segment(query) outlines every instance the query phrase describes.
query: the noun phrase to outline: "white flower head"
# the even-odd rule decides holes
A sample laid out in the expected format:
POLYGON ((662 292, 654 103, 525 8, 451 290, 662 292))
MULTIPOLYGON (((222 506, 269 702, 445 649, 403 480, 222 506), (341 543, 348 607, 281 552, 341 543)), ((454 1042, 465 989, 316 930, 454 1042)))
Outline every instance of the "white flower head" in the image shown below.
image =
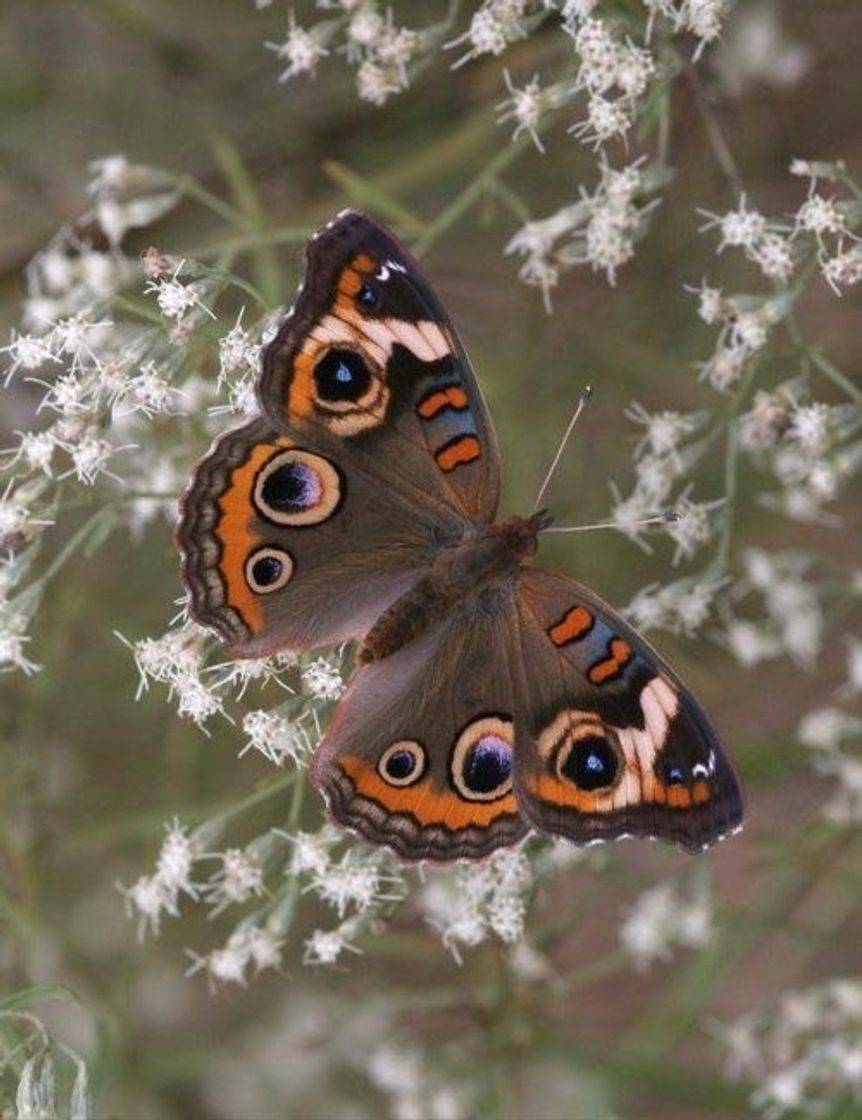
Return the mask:
POLYGON ((281 83, 300 75, 315 76, 320 62, 329 53, 316 29, 307 30, 298 25, 294 13, 290 11, 288 32, 282 43, 266 42, 267 48, 274 50, 278 58, 288 63, 278 78, 281 83))
POLYGON ((321 657, 310 661, 302 670, 301 675, 302 683, 314 699, 325 701, 335 700, 340 696, 343 686, 343 682, 341 674, 337 667, 325 658, 321 657))
POLYGON ((499 112, 498 123, 502 124, 508 121, 514 121, 515 125, 511 140, 516 141, 523 132, 528 133, 538 150, 544 154, 545 150, 540 140, 538 130, 546 103, 546 98, 540 86, 538 75, 534 76, 524 87, 520 88, 514 85, 508 70, 504 68, 503 75, 510 97, 501 102, 497 107, 499 112))

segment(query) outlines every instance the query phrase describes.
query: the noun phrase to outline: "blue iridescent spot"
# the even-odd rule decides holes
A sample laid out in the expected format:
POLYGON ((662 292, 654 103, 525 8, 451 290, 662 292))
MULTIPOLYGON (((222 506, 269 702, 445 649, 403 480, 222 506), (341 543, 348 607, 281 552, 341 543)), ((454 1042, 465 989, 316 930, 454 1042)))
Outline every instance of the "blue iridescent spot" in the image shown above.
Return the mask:
POLYGON ((303 511, 317 505, 321 499, 322 491, 321 479, 309 466, 298 461, 289 461, 271 471, 263 483, 262 496, 267 506, 282 514, 303 511))
POLYGON ((681 766, 673 764, 667 764, 664 769, 666 782, 670 785, 678 785, 683 783, 685 778, 685 774, 684 770, 681 766))
POLYGON ((385 768, 388 775, 395 780, 404 780, 411 776, 417 764, 415 757, 411 752, 406 750, 399 750, 390 755, 386 761, 385 768))
POLYGON ((339 348, 329 350, 317 363, 314 370, 314 377, 318 400, 325 402, 349 402, 358 400, 368 389, 371 379, 371 372, 360 353, 353 351, 339 348))
POLYGON ((607 740, 597 735, 591 735, 579 740, 574 743, 566 756, 561 760, 560 773, 581 790, 591 791, 612 785, 619 770, 619 762, 613 748, 607 740))
POLYGON ((369 310, 374 308, 379 301, 380 293, 378 286, 374 283, 370 281, 365 281, 361 286, 357 295, 357 302, 364 308, 369 310))
POLYGON ((469 790, 475 793, 489 793, 495 790, 510 777, 512 766, 512 748, 508 742, 496 735, 488 734, 479 739, 469 751, 463 770, 462 780, 469 790))

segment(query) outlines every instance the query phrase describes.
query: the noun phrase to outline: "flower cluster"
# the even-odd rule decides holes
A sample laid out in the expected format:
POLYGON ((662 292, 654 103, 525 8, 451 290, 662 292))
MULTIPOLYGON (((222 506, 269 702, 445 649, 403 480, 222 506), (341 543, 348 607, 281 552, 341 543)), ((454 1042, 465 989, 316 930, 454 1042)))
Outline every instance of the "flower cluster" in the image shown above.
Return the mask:
POLYGON ((514 945, 523 938, 527 894, 533 881, 531 867, 523 848, 497 850, 484 862, 460 865, 453 873, 435 872, 422 892, 420 905, 428 921, 440 931, 444 945, 450 950, 457 961, 461 961, 461 947, 475 947, 492 933, 505 943, 514 945))
POLYGON ((646 971, 654 962, 670 960, 674 945, 700 949, 711 941, 713 930, 713 917, 710 897, 706 882, 701 877, 695 877, 686 885, 665 881, 644 891, 628 909, 619 929, 619 936, 623 948, 637 970, 646 971))
POLYGON ((512 237, 506 248, 506 253, 518 253, 525 258, 518 275, 525 283, 541 288, 546 307, 550 312, 550 291, 557 285, 562 269, 589 262, 593 270, 604 271, 610 283, 615 283, 617 271, 633 256, 635 242, 643 231, 645 217, 656 201, 643 203, 643 199, 658 187, 662 177, 657 169, 644 167, 640 161, 617 171, 602 160, 600 167, 600 180, 592 194, 581 188, 580 199, 545 218, 529 221, 512 237))
POLYGON ((376 0, 341 0, 334 4, 319 4, 320 7, 335 7, 337 14, 336 18, 319 22, 306 29, 298 24, 294 14, 290 14, 287 34, 281 42, 267 42, 267 47, 273 50, 286 65, 280 76, 282 82, 301 75, 314 76, 322 59, 334 53, 344 55, 349 65, 356 66, 356 87, 360 98, 380 108, 392 96, 408 87, 409 65, 428 39, 437 39, 433 31, 421 33, 394 23, 391 8, 384 13, 376 0))
POLYGON ((862 1101, 862 983, 857 979, 837 978, 806 990, 786 992, 772 1013, 750 1012, 733 1022, 714 1027, 725 1053, 725 1069, 730 1078, 758 1083, 750 1096, 751 1103, 766 1120, 778 1120, 787 1115, 823 1115, 831 1106, 857 1108, 862 1101))

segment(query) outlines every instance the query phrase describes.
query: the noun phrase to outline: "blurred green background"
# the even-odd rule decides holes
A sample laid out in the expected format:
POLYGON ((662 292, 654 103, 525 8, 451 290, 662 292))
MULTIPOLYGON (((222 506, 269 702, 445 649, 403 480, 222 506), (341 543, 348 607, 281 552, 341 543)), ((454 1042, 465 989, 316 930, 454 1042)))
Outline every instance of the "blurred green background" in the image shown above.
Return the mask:
MULTIPOLYGON (((133 880, 150 867, 165 821, 178 812, 186 818, 240 796, 269 771, 263 760, 236 761, 237 737, 226 725, 209 738, 177 717, 159 693, 134 703, 136 668, 112 630, 134 637, 163 631, 180 590, 171 533, 161 528, 139 544, 122 539, 71 566, 45 597, 30 652, 46 671, 3 683, 0 860, 4 897, 0 989, 62 982, 83 1002, 44 1004, 38 1013, 92 1061, 100 1115, 126 1117, 362 1117, 384 1108, 367 1074, 371 1042, 417 1039, 446 1064, 476 1077, 483 1115, 540 1118, 595 1116, 728 1120, 745 1112, 746 1091, 722 1078, 717 1046, 703 1025, 771 1003, 781 991, 858 968, 860 926, 850 884, 859 843, 813 826, 827 782, 814 776, 792 730, 841 681, 844 647, 828 649, 816 673, 804 674, 783 660, 743 671, 708 638, 658 641, 714 715, 744 778, 750 803, 747 832, 709 856, 719 898, 736 917, 712 947, 647 974, 591 972, 591 962, 614 946, 619 915, 639 884, 678 871, 686 857, 648 845, 622 845, 601 877, 580 868, 535 906, 553 968, 572 981, 568 995, 513 980, 498 946, 482 946, 461 970, 407 906, 390 937, 371 944, 355 968, 316 973, 295 963, 243 990, 210 996, 202 979, 183 981, 183 945, 209 945, 216 931, 194 914, 138 948, 113 882, 133 880), (790 824, 806 837, 777 858, 790 824)), ((256 12, 250 0, 4 0, 0 21, 0 321, 17 321, 24 265, 58 228, 86 209, 87 162, 112 153, 194 174, 213 192, 225 194, 225 151, 238 152, 259 191, 266 224, 309 230, 355 199, 345 188, 353 172, 403 206, 405 235, 443 210, 510 141, 492 108, 503 96, 500 60, 484 60, 452 73, 440 58, 381 111, 358 102, 344 61, 330 59, 314 81, 277 85, 277 62, 261 43, 284 35, 285 8, 256 12)), ((569 525, 605 519, 611 479, 628 491, 637 432, 621 412, 634 399, 651 411, 694 409, 713 402, 690 364, 708 355, 712 337, 683 288, 709 274, 742 291, 754 278, 699 233, 695 206, 721 212, 736 201, 711 152, 691 91, 682 83, 674 92, 670 161, 677 169, 646 240, 614 288, 584 268, 564 276, 550 317, 501 251, 517 225, 496 199, 484 195, 432 247, 425 264, 467 345, 497 425, 504 458, 507 511, 528 508, 579 390, 588 381, 596 394, 550 493, 552 512, 569 525)), ((782 27, 809 52, 807 73, 789 90, 755 80, 734 96, 709 62, 702 77, 754 204, 774 216, 796 209, 804 185, 786 174, 792 157, 842 159, 862 174, 862 10, 857 2, 781 3, 782 27)), ((669 543, 648 556, 612 533, 548 541, 542 554, 619 605, 650 581, 671 579, 669 543)), ((547 156, 526 148, 505 179, 540 217, 595 180, 595 158, 559 128, 546 136, 547 156)), ((858 373, 862 307, 815 283, 799 312, 805 329, 847 372, 858 373)), ((810 544, 811 530, 784 521, 754 504, 754 475, 745 477, 735 543, 789 548, 810 544)), ((214 233, 196 208, 186 204, 127 248, 140 250, 152 241, 179 258, 207 246, 214 233)), ((554 64, 561 37, 539 34, 509 50, 504 62, 521 81, 554 64)), ((861 544, 858 500, 843 533, 816 530, 818 548, 842 558, 861 544)), ((28 425, 36 396, 22 385, 4 402, 3 433, 28 425)), ((274 248, 280 300, 288 300, 298 277, 298 246, 274 248)), ((423 25, 443 4, 401 4, 401 18, 423 25)), ((703 472, 700 499, 721 494, 720 458, 703 472)))

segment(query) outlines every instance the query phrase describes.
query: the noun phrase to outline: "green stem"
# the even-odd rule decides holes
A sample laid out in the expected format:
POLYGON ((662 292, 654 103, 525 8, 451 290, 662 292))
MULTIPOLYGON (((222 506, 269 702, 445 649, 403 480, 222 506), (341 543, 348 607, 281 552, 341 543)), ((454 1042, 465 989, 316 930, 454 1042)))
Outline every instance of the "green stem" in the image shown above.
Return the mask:
POLYGON ((241 228, 244 224, 243 216, 239 211, 202 186, 193 176, 188 175, 176 176, 174 180, 178 188, 191 197, 195 199, 229 224, 241 228))
POLYGON ((856 403, 862 403, 862 389, 855 385, 852 381, 818 350, 810 349, 807 352, 811 360, 821 371, 827 377, 856 403))
POLYGON ((532 137, 525 133, 499 152, 489 162, 485 167, 433 220, 412 247, 414 254, 421 258, 428 250, 481 196, 497 178, 532 142, 532 137))

